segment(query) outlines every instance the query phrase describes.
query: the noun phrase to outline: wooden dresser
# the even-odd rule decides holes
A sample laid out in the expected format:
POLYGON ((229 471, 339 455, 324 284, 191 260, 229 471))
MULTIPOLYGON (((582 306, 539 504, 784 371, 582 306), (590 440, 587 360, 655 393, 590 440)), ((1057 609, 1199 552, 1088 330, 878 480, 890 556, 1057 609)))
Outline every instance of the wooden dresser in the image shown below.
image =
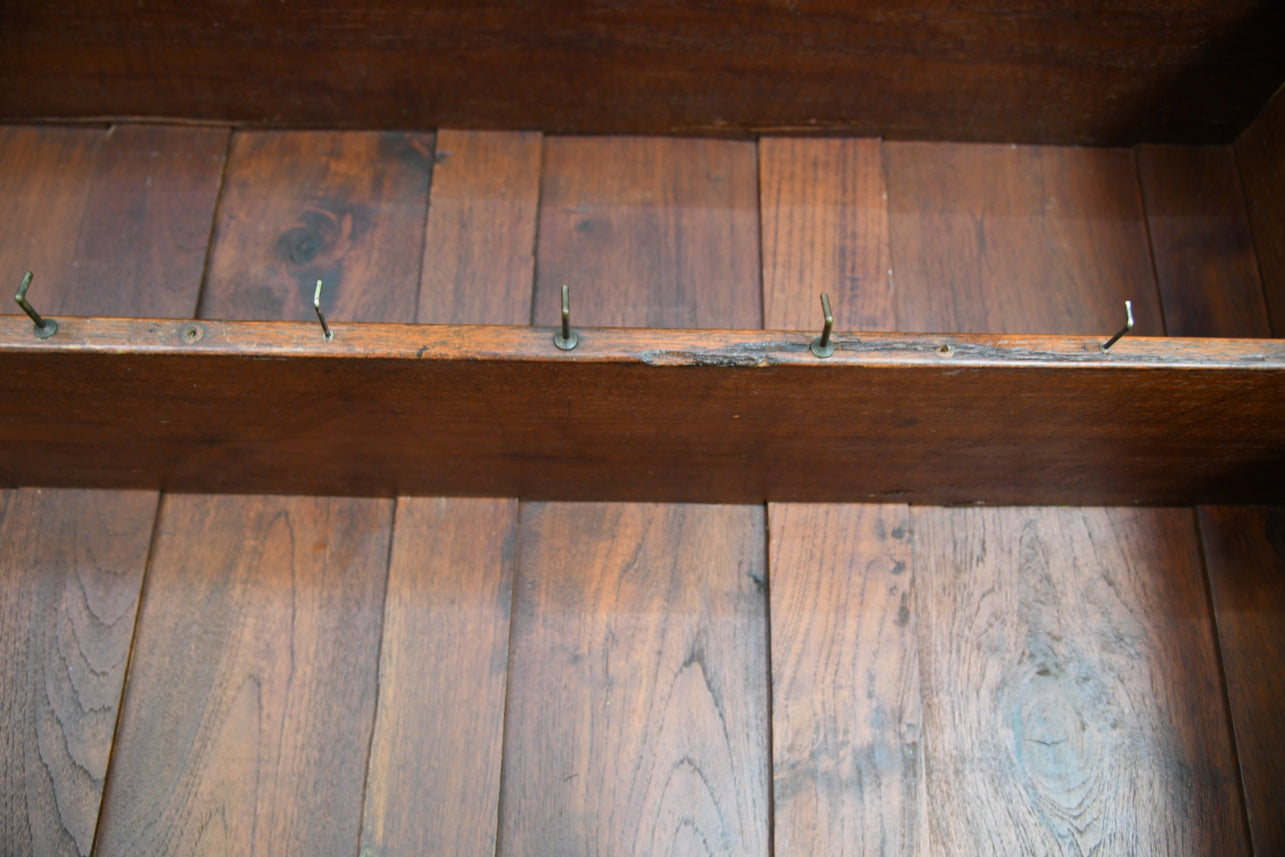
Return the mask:
POLYGON ((148 3, 129 11, 73 0, 0 8, 0 275, 58 328, 39 329, 10 302, 0 319, 0 667, 0 851, 5 854, 678 855, 1277 854, 1285 845, 1285 341, 1285 183, 1285 6, 1246 0, 1136 4, 1129 10, 1011 0, 983 11, 932 0, 856 2, 361 4, 148 3), (557 347, 563 283, 576 347, 557 347), (822 292, 834 312, 823 344, 822 292))

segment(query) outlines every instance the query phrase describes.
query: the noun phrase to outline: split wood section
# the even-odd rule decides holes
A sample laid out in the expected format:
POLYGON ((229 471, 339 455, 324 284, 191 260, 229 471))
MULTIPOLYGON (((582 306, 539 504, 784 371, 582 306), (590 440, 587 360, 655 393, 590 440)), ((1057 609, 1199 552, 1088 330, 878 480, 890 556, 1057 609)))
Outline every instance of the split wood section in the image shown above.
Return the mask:
POLYGON ((1158 503, 1279 499, 1285 439, 1285 345, 1271 341, 1127 339, 1105 356, 1096 338, 836 336, 840 351, 824 362, 810 354, 806 334, 582 329, 579 349, 567 356, 553 348, 550 329, 344 325, 329 343, 314 324, 65 319, 55 339, 35 341, 26 319, 0 319, 4 443, 41 449, 39 454, 5 462, 4 480, 21 484, 152 487, 189 491, 518 496, 538 498, 740 502, 895 499, 919 502, 1158 503))

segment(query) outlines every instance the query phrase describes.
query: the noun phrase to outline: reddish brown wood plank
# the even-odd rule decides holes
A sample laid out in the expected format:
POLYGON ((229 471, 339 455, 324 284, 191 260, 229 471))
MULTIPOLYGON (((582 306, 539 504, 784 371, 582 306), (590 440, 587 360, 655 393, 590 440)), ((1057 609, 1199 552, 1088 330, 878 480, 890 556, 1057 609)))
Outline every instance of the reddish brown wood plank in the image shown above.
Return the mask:
POLYGON ((835 355, 820 361, 807 348, 813 334, 585 329, 575 353, 556 351, 549 328, 350 325, 335 322, 335 340, 326 342, 316 324, 68 320, 56 338, 36 340, 26 319, 0 320, 0 445, 40 450, 40 455, 0 460, 0 483, 54 486, 126 486, 241 493, 294 491, 386 496, 397 494, 719 502, 897 500, 923 502, 1279 502, 1285 483, 1285 344, 1275 340, 1188 340, 1128 338, 1104 355, 1098 338, 840 335, 835 355))
POLYGON ((441 130, 438 134, 417 318, 421 323, 529 324, 531 316, 535 232, 538 203, 542 146, 540 135, 532 133, 473 132, 441 130))
POLYGON ((1238 792, 1193 518, 1191 510, 1053 509, 926 509, 912 508, 924 686, 924 723, 933 853, 1246 854, 1238 792))
MULTIPOLYGON (((88 854, 92 844, 157 500, 155 492, 18 491, 1 491, 0 556, 6 584, 1 604, 7 618, 0 625, 0 694, 6 745, 0 851, 18 854, 88 854)), ((0 268, 15 286, 24 268, 38 273, 29 298, 47 314, 100 312, 112 315, 188 315, 194 309, 227 132, 215 129, 119 126, 105 129, 0 128, 0 207, 6 227, 0 238, 0 268)), ((30 322, 13 320, 29 338, 30 322)))
POLYGON ((554 133, 740 133, 788 130, 927 138, 1132 143, 1141 140, 1226 141, 1248 122, 1285 75, 1278 36, 1285 27, 1279 4, 1257 0, 1138 0, 1125 6, 1104 6, 1078 0, 1003 0, 976 7, 942 0, 791 3, 733 0, 714 5, 648 0, 627 3, 496 0, 482 9, 441 0, 385 0, 377 5, 341 0, 296 15, 293 7, 211 0, 196 7, 173 0, 153 0, 123 20, 114 9, 86 0, 55 4, 22 3, 7 10, 5 24, 14 37, 0 68, 0 117, 171 116, 288 126, 538 128, 554 133))
MULTIPOLYGON (((228 137, 228 129, 125 125, 105 129, 0 128, 0 204, 15 233, 0 246, 0 268, 16 287, 24 269, 35 274, 29 298, 45 314, 188 317, 195 311, 228 137)), ((3 313, 19 311, 6 300, 3 313)))
POLYGON ((906 505, 815 505, 774 503, 769 506, 771 593, 775 855, 912 854, 927 853, 916 620, 911 599, 912 566, 906 505))
POLYGON ((199 312, 205 318, 315 319, 312 305, 316 280, 324 280, 323 307, 330 318, 358 321, 413 321, 420 274, 433 146, 432 135, 338 132, 242 132, 233 137, 210 263, 199 312))
MULTIPOLYGON (((69 291, 68 275, 73 272, 74 253, 95 168, 98 164, 106 134, 102 128, 0 127, 0 219, 6 225, 0 242, 0 291, 7 296, 16 289, 25 271, 31 270, 35 276, 28 297, 39 311, 52 315, 74 310, 84 296, 69 291)), ((16 314, 21 311, 8 297, 0 303, 0 314, 16 314)))
POLYGON ((377 660, 392 507, 391 501, 169 495, 163 501, 96 849, 102 855, 153 853, 356 854, 363 779, 375 703, 377 660))
MULTIPOLYGON (((1215 645, 1201 578, 1194 520, 1189 512, 1018 508, 985 512, 916 507, 912 511, 924 705, 924 740, 932 852, 937 854, 1065 851, 1107 853, 1243 853, 1245 843, 1215 660, 1215 645)), ((1132 154, 1126 151, 887 145, 894 276, 901 322, 949 328, 982 324, 999 329, 1115 330, 1121 300, 1132 297, 1139 329, 1162 330, 1132 154)), ((1147 412, 1150 424, 1165 425, 1163 409, 1147 412)))
POLYGON ((1169 336, 1269 337, 1271 333, 1233 150, 1229 147, 1142 146, 1137 153, 1158 282, 1169 336))
POLYGON ((764 326, 770 329, 819 329, 821 323, 820 292, 829 293, 838 330, 895 330, 892 293, 889 288, 887 205, 880 141, 871 139, 821 140, 765 138, 758 144, 762 233, 764 326))
POLYGON ((1273 330, 1276 336, 1285 336, 1285 96, 1278 92, 1254 122, 1238 137, 1235 147, 1265 295, 1273 330))
POLYGON ((722 141, 645 138, 548 138, 545 143, 534 320, 542 324, 558 323, 560 285, 570 284, 573 324, 591 326, 761 328, 755 148, 752 144, 722 141))
MULTIPOLYGON (((464 855, 495 853, 517 503, 513 501, 405 498, 398 499, 380 667, 380 696, 370 756, 362 834, 362 853, 464 855)), ((530 315, 541 143, 538 134, 445 132, 439 134, 417 319, 426 323, 473 322, 526 324, 530 315)))
POLYGON ((0 576, 4 583, 0 605, 0 719, 5 761, 0 773, 0 851, 9 854, 90 854, 134 623, 135 612, 157 504, 156 492, 48 491, 25 489, 0 491, 0 576))
MULTIPOLYGON (((916 854, 926 849, 917 636, 910 601, 912 579, 907 506, 769 504, 773 725, 774 851, 775 855, 916 854)), ((880 142, 873 140, 808 140, 764 139, 759 146, 763 238, 765 323, 769 328, 816 329, 821 321, 816 291, 829 292, 839 330, 894 330, 894 297, 889 287, 887 207, 880 142)))
POLYGON ((1261 507, 1205 507, 1199 512, 1208 570, 1220 635, 1225 673, 1254 853, 1261 855, 1280 853, 1285 847, 1285 822, 1280 811, 1285 802, 1285 741, 1280 714, 1285 694, 1285 557, 1285 509, 1261 507))
POLYGON ((1146 225, 1132 151, 906 143, 886 143, 884 148, 887 166, 894 291, 898 300, 898 325, 902 330, 1072 334, 1113 333, 1124 323, 1124 300, 1131 299, 1136 320, 1135 335, 1160 335, 1165 330, 1148 251, 1146 225))
POLYGON ((767 692, 762 511, 761 507, 522 504, 502 784, 500 854, 506 855, 768 854, 767 692))
POLYGON ((371 746, 362 839, 363 854, 494 854, 499 789, 517 503, 513 500, 479 499, 399 498, 389 581, 380 669, 378 716, 371 746))

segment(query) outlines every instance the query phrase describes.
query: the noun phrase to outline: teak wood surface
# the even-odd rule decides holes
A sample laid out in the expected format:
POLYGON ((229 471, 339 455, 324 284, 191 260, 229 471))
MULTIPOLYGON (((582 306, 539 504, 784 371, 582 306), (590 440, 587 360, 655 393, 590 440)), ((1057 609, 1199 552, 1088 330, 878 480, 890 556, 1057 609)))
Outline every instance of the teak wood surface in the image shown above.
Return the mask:
MULTIPOLYGON (((0 849, 24 853, 547 853, 927 854, 1056 851, 1264 854, 1279 851, 1280 536, 1277 510, 1020 507, 963 510, 892 502, 727 506, 409 497, 394 500, 167 494, 25 487, 0 491, 0 574, 4 574, 0 726, 20 765, 4 765, 0 849)), ((39 268, 32 298, 64 328, 40 343, 22 317, 0 320, 21 353, 43 360, 238 360, 321 378, 369 344, 373 365, 527 361, 560 372, 803 373, 810 378, 872 371, 1087 374, 1122 392, 1138 373, 1212 380, 1242 372, 1224 358, 1276 351, 1274 342, 1125 338, 1107 358, 1093 350, 1118 323, 1120 297, 1154 309, 1146 323, 1171 336, 1261 336, 1256 267, 1229 149, 1140 149, 1127 153, 840 140, 761 140, 757 146, 443 131, 419 145, 409 183, 404 147, 369 144, 386 136, 120 127, 0 130, 0 203, 15 227, 0 234, 0 264, 39 268), (559 272, 534 273, 549 261, 576 272, 568 243, 613 281, 573 281, 573 319, 587 338, 575 353, 556 352, 547 328, 510 354, 504 329, 422 326, 552 322, 559 272), (843 334, 840 355, 822 362, 805 350, 818 325, 817 282, 828 283, 841 331, 896 331, 912 320, 938 335, 843 334), (595 324, 715 327, 757 324, 760 301, 767 333, 703 331, 596 331, 595 324), (271 323, 206 321, 185 337, 205 251, 204 314, 269 319, 271 323), (372 231, 329 228, 320 213, 387 209, 372 231), (318 270, 337 340, 323 342, 307 302, 318 270), (1054 351, 1029 365, 993 355, 1019 340, 1054 351), (1056 337, 952 334, 980 308, 985 327, 1056 337), (181 319, 101 322, 76 316, 114 313, 181 319), (105 322, 126 331, 88 346, 84 333, 105 322), (752 342, 789 345, 759 367, 752 342), (373 258, 399 275, 370 280, 373 258), (558 211, 540 213, 556 181, 558 211)), ((330 415, 315 403, 297 416, 320 435, 330 415)), ((1107 423, 1168 416, 1124 407, 1107 423)), ((1256 378, 1280 374, 1270 361, 1255 362, 1256 378)), ((5 458, 22 462, 43 438, 5 458)))
POLYGON ((6 121, 127 116, 286 127, 536 129, 552 134, 750 134, 823 132, 926 139, 1069 143, 1228 142, 1246 126, 1285 76, 1281 5, 1261 0, 1139 0, 1120 8, 1076 0, 1011 0, 970 7, 941 0, 785 3, 755 0, 702 4, 663 0, 561 2, 551 0, 496 0, 483 7, 433 0, 341 1, 299 11, 292 6, 212 0, 195 7, 177 0, 147 0, 123 19, 116 9, 86 0, 49 4, 13 0, 0 17, 10 48, 0 58, 0 118, 6 121))
POLYGON ((1279 499, 1285 444, 1285 346, 1272 341, 1128 339, 1103 354, 1100 338, 835 334, 836 355, 823 360, 811 354, 806 334, 581 328, 579 347, 568 353, 553 348, 551 329, 452 326, 343 325, 328 343, 318 327, 295 324, 64 319, 56 337, 36 341, 26 319, 0 319, 4 444, 41 450, 4 463, 7 483, 223 492, 517 496, 533 498, 739 502, 894 499, 919 502, 1167 503, 1279 499))

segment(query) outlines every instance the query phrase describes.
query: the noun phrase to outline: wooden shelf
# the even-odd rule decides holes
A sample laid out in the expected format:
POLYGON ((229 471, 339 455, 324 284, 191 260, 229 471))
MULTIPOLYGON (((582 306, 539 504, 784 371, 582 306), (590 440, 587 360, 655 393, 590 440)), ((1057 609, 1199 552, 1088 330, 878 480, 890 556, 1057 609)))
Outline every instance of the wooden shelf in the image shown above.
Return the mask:
POLYGON ((53 338, 37 340, 25 318, 0 318, 0 419, 5 447, 30 453, 9 458, 0 471, 8 485, 143 488, 188 492, 513 496, 526 498, 754 503, 772 500, 1019 504, 1171 504, 1285 501, 1285 341, 1125 337, 1106 354, 1100 337, 927 334, 836 334, 833 357, 817 358, 803 332, 583 329, 575 351, 555 349, 552 328, 342 323, 328 342, 317 325, 300 323, 65 318, 53 338))

